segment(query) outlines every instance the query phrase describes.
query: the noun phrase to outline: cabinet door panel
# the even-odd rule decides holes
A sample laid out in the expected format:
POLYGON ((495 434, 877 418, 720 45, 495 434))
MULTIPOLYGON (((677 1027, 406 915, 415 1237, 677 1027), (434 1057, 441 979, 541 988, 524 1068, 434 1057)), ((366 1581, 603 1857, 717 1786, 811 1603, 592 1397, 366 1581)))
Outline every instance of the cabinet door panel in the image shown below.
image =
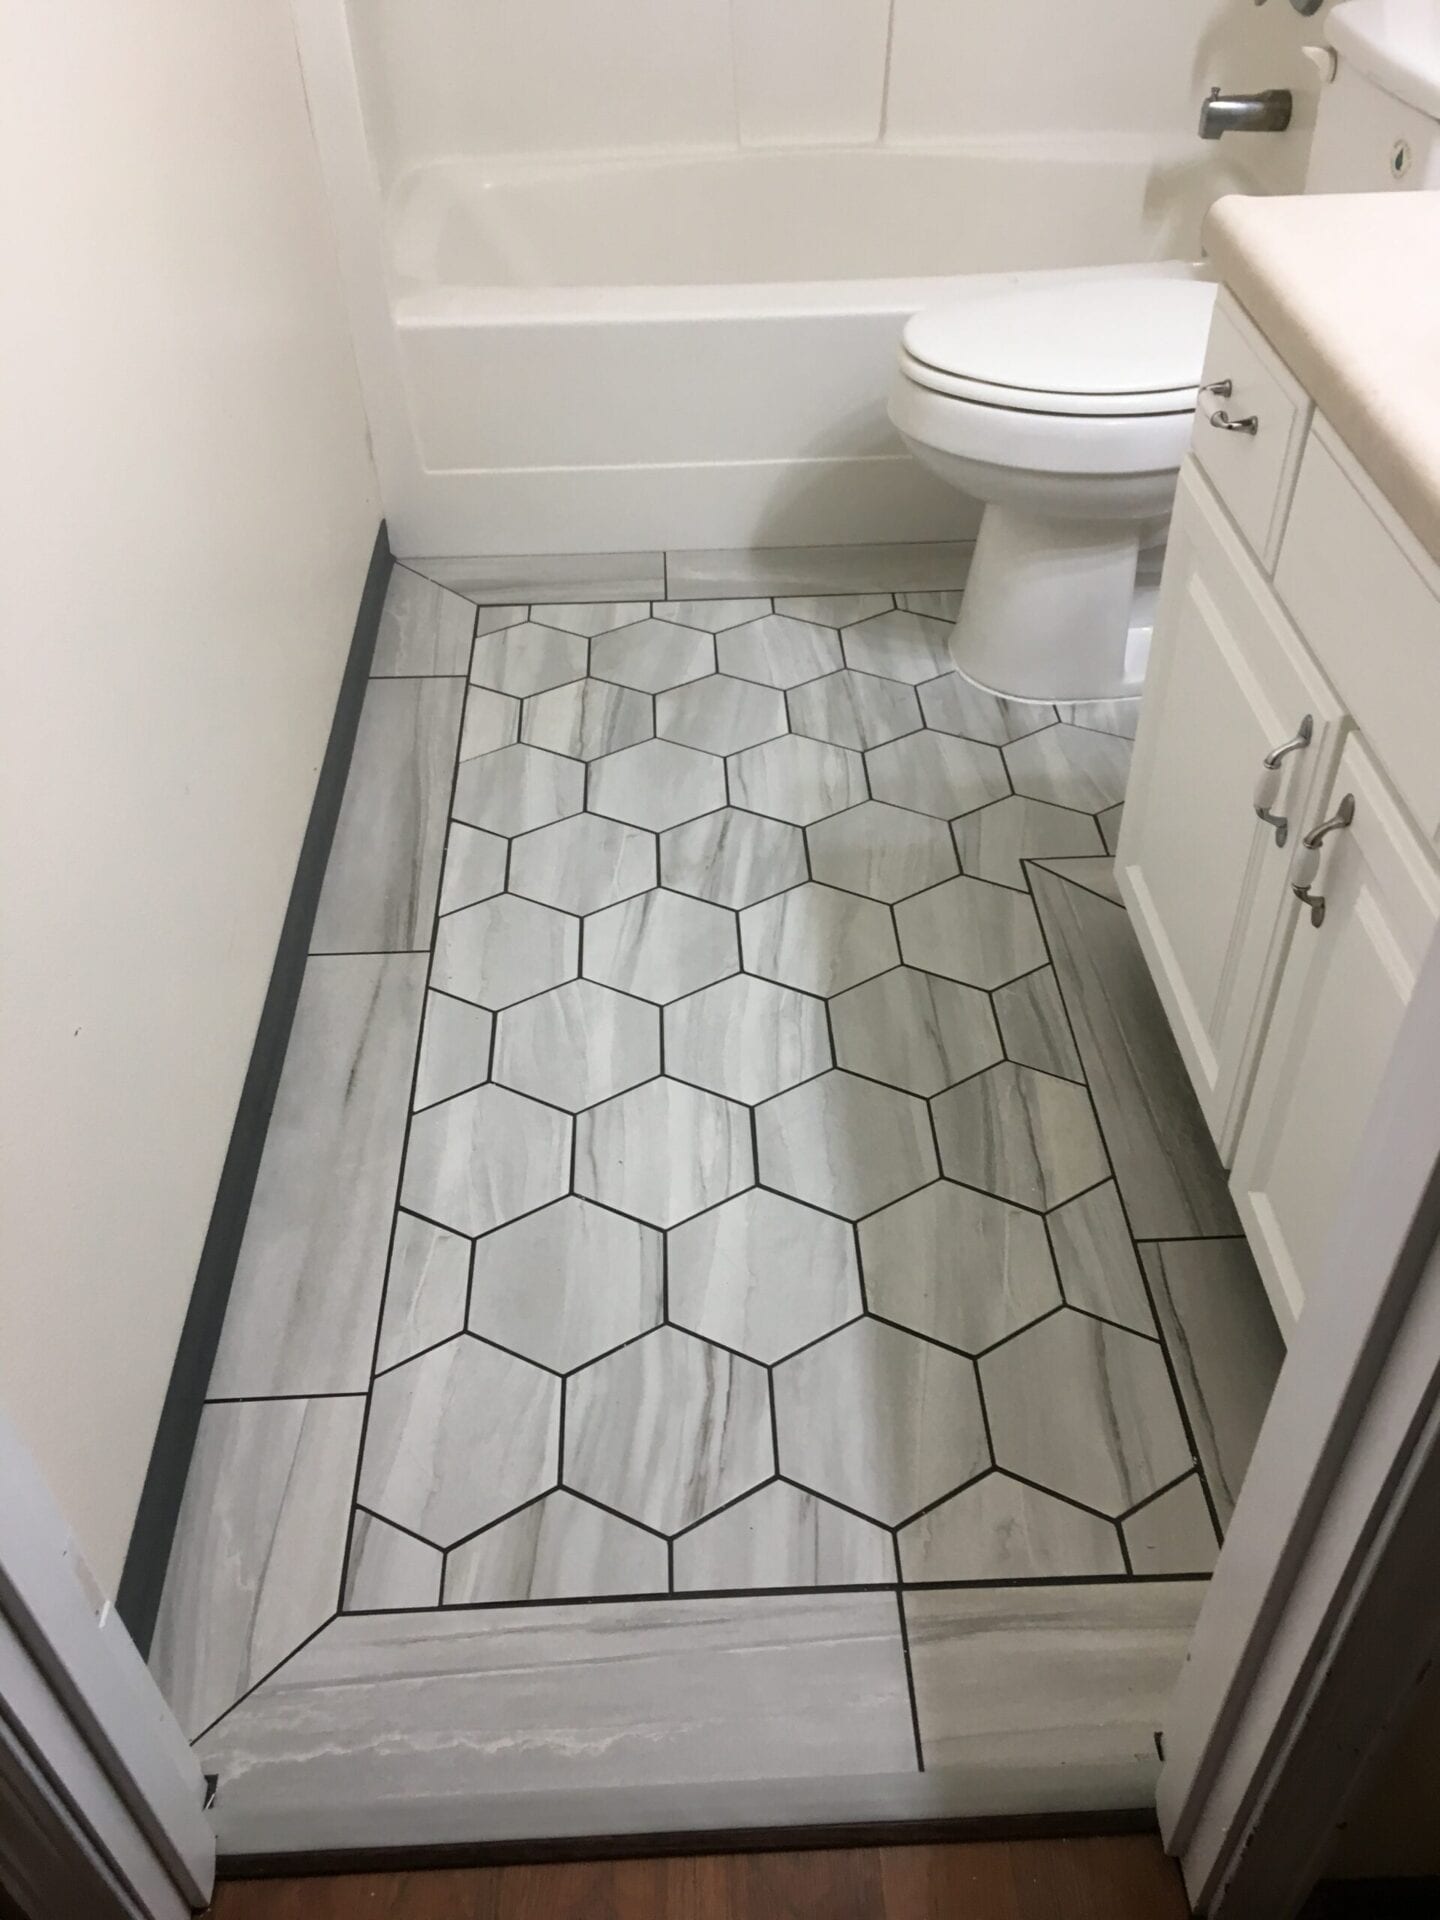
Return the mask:
POLYGON ((1116 865, 1122 891, 1222 1158, 1229 1161, 1252 1071, 1256 1044, 1294 920, 1286 879, 1291 855, 1252 811, 1255 786, 1265 754, 1294 735, 1306 713, 1314 726, 1309 746, 1287 756, 1274 809, 1290 818, 1292 839, 1332 769, 1343 724, 1342 711, 1201 476, 1187 465, 1177 499, 1116 865))
MULTIPOLYGON (((1346 793, 1354 795, 1354 822, 1327 837, 1320 873, 1312 888, 1327 903, 1320 928, 1302 911, 1285 965, 1235 1158, 1231 1189, 1283 1330, 1294 1323, 1313 1278, 1364 1127, 1389 1059, 1420 961, 1440 921, 1440 874, 1433 855, 1401 811, 1360 740, 1349 738, 1322 812, 1331 814, 1346 793)), ((1318 806, 1306 829, 1322 816, 1318 806)))

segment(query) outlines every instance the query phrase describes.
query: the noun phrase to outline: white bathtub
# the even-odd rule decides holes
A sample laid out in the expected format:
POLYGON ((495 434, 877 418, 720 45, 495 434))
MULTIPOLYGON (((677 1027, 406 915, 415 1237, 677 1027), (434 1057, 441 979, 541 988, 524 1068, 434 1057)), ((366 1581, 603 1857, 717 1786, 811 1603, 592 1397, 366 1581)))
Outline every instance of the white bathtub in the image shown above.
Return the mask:
POLYGON ((400 180, 386 210, 387 273, 406 418, 418 466, 415 507, 424 527, 399 526, 401 550, 439 552, 582 551, 950 538, 973 530, 975 516, 905 455, 884 414, 884 393, 903 319, 961 275, 1172 260, 1192 253, 1208 192, 1204 170, 1131 139, 981 150, 819 149, 517 164, 466 159, 428 167, 400 180))

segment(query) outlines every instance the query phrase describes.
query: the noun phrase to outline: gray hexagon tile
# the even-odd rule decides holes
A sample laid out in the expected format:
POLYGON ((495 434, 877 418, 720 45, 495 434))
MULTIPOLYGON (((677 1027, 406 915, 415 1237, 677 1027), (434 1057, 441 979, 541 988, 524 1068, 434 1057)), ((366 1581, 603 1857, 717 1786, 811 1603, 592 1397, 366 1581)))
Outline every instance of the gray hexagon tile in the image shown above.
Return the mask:
POLYGON ((658 888, 593 914, 585 925, 584 975, 618 989, 659 1003, 667 1003, 737 971, 739 962, 735 917, 730 912, 684 895, 658 888))
POLYGON ((647 619, 594 639, 590 648, 590 671, 594 677, 654 694, 711 673, 715 668, 715 643, 711 635, 659 619, 647 619))
POLYGON ((722 756, 759 744, 786 731, 785 699, 779 690, 718 673, 658 695, 655 708, 656 734, 665 739, 722 756))
POLYGON ((1193 1463, 1160 1343, 1066 1309, 1022 1332, 979 1362, 997 1465, 1106 1515, 1119 1516, 1187 1471, 1193 1463))
POLYGON ((577 915, 586 915, 652 888, 656 880, 656 839, 651 833, 592 813, 572 817, 518 838, 512 846, 509 883, 513 892, 577 915))
POLYGON ((753 1189, 674 1228, 669 1237, 669 1316, 674 1323, 767 1364, 784 1357, 859 1315, 862 1305, 853 1228, 831 1216, 762 1189, 753 1189))
POLYGON ((924 1097, 933 1095, 1001 1060, 1002 1051, 989 996, 970 987, 910 968, 896 968, 838 996, 831 1006, 837 1062, 841 1067, 924 1097))
POLYGON ((1056 709, 1061 720, 1083 728, 1115 734, 1132 740, 1136 737, 1141 699, 1134 697, 1116 700, 1063 703, 1056 709))
POLYGON ((791 1090, 756 1110, 759 1178, 770 1187, 851 1219, 866 1215, 937 1178, 938 1171, 926 1104, 902 1092, 835 1070, 791 1090))
POLYGON ((675 1588, 681 1592, 891 1583, 896 1576, 892 1536, 886 1530, 803 1489, 777 1479, 681 1535, 674 1543, 675 1588))
POLYGON ((1110 1170, 1086 1089, 1007 1061, 937 1097, 932 1106, 942 1165, 951 1179, 999 1194, 1020 1204, 1048 1210, 1106 1179, 1110 1170))
POLYGON ((772 611, 769 599, 749 598, 716 600, 681 600, 655 603, 653 610, 658 618, 716 634, 729 628, 747 623, 772 611))
POLYGON ((901 1530, 898 1543, 903 1576, 908 1582, 1059 1579, 1126 1573, 1116 1526, 1098 1516, 1000 1473, 990 1473, 901 1530))
POLYGON ((843 638, 846 665, 914 685, 952 671, 954 664, 950 649, 952 623, 917 613, 897 610, 878 614, 844 629, 843 638))
POLYGON ((952 828, 963 871, 968 875, 1021 890, 1027 887, 1021 859, 1061 855, 1095 854, 1103 851, 1096 822, 1092 816, 1013 794, 955 821, 952 828))
POLYGON ((669 1591, 668 1551, 664 1540, 562 1489, 549 1494, 451 1550, 445 1558, 444 1595, 445 1605, 572 1599, 669 1591))
POLYGON ((866 757, 870 786, 875 798, 947 820, 980 807, 1010 793, 1004 765, 999 749, 927 729, 871 750, 866 757))
POLYGON ((804 881, 808 876, 802 830, 785 823, 729 807, 666 831, 660 838, 661 880, 665 886, 732 909, 745 907, 804 881))
POLYGON ((531 607, 531 617, 535 622, 579 635, 595 636, 645 620, 650 612, 649 603, 642 601, 627 602, 595 602, 538 604, 531 607))
POLYGON ((459 759, 462 763, 518 741, 522 709, 520 699, 472 685, 467 691, 462 726, 459 759))
POLYGON ((1085 1077, 1053 968, 1048 965, 995 990, 992 998, 1007 1056, 1019 1063, 1081 1082, 1085 1077))
POLYGON ((520 736, 524 742, 562 755, 588 761, 649 739, 654 731, 650 697, 635 690, 594 679, 584 679, 532 697, 525 701, 520 736))
POLYGON ((820 1001, 762 979, 742 973, 668 1005, 664 1017, 666 1072, 739 1101, 752 1105, 827 1068, 832 1064, 825 1008, 820 1001))
POLYGON ((861 1222, 860 1237, 868 1304, 875 1314, 976 1355, 1061 1305, 1061 1298, 1042 1217, 948 1181, 938 1181, 861 1222))
POLYGON ((671 1327, 662 1327, 580 1372, 568 1384, 563 1475, 565 1485, 647 1525, 673 1534, 769 1478, 774 1469, 768 1378, 764 1368, 671 1327))
POLYGON ((886 1524, 896 1525, 982 1472, 991 1463, 973 1361, 873 1320, 859 1320, 779 1365, 773 1373, 779 1468, 787 1478, 886 1524), (870 1418, 856 1419, 856 1408, 868 1408, 870 1418))
POLYGON ((724 763, 714 756, 658 738, 611 755, 591 766, 588 795, 589 810, 657 831, 726 805, 724 763))
POLYGON ((659 1014, 655 1007, 588 980, 578 980, 535 996, 500 1013, 497 1024, 493 1076, 497 1083, 571 1111, 588 1107, 656 1075, 660 1066, 659 1014))
POLYGON ((1114 1181, 1108 1181, 1055 1210, 1048 1219, 1062 1289, 1069 1304, 1141 1333, 1153 1335, 1157 1329, 1136 1253, 1114 1181))
POLYGON ((495 1010, 573 977, 578 964, 579 928, 577 920, 514 895, 503 895, 456 912, 439 921, 431 975, 432 987, 495 1010))
POLYGON ((744 910, 740 916, 741 947, 747 971, 814 994, 830 996, 894 965, 900 959, 890 915, 882 905, 820 884, 807 883, 744 910))
POLYGON ((453 810, 457 819, 497 834, 515 835, 581 811, 584 804, 585 772, 581 763, 519 743, 462 764, 457 775, 453 810))
POLYGON ((778 688, 790 688, 844 666, 839 636, 829 628, 781 614, 763 616, 719 634, 716 644, 720 671, 778 688))
POLYGON ((412 1121, 401 1191, 403 1205, 468 1235, 480 1234, 563 1194, 568 1186, 572 1122, 568 1116, 500 1087, 488 1085, 415 1115, 412 1121))
POLYGON ((1104 842, 1105 850, 1113 855, 1117 852, 1121 825, 1123 817, 1123 802, 1099 812, 1095 817, 1104 842))
POLYGON ((653 1229, 579 1198, 566 1197, 477 1241, 469 1306, 469 1330, 551 1369, 567 1373, 658 1325, 663 1315, 663 1252, 661 1235, 653 1229))
POLYGON ((890 593, 865 593, 777 597, 774 603, 776 613, 795 617, 802 620, 838 628, 864 620, 875 614, 891 610, 894 602, 890 593))
POLYGON ((1054 723, 1057 716, 1054 706, 1006 699, 983 690, 954 671, 929 682, 919 689, 919 700, 927 727, 999 747, 1054 723))
POLYGON ((949 831, 941 821, 877 801, 868 801, 810 827, 807 831, 813 875, 819 881, 891 903, 956 875, 959 869, 949 831))
POLYGON ((1124 796, 1131 755, 1131 743, 1123 737, 1060 724, 1005 747, 1004 752, 1014 789, 1019 794, 1094 814, 1121 802, 1124 796))
POLYGON ((444 1548, 554 1484, 559 1470, 560 1380, 517 1358, 462 1335, 382 1375, 374 1384, 358 1486, 359 1502, 377 1514, 444 1548))
POLYGON ((923 723, 914 691, 896 682, 846 669, 800 686, 788 693, 789 720, 794 732, 857 750, 875 747, 919 729, 923 723))
POLYGON ((528 621, 477 636, 471 663, 470 682, 512 696, 528 696, 585 676, 589 647, 587 639, 528 621))
POLYGON ((786 735, 736 755, 729 763, 730 800, 736 805, 798 825, 805 826, 867 798, 863 758, 853 751, 795 735, 786 735))
POLYGON ((484 1082, 488 1077, 493 1024, 493 1015, 470 1002, 432 991, 427 995, 413 1106, 420 1110, 484 1082))
POLYGON ((458 822, 452 822, 448 834, 439 907, 440 914, 445 915, 503 892, 506 882, 507 842, 502 838, 458 822))
POLYGON ((401 1211, 397 1217, 389 1263, 376 1357, 376 1371, 383 1371, 459 1333, 464 1327, 472 1248, 468 1239, 401 1211))
POLYGON ((1193 1474, 1162 1493, 1120 1523, 1134 1571, 1143 1575, 1209 1574, 1219 1553, 1215 1528, 1199 1477, 1193 1474))
POLYGON ((907 963, 982 988, 993 988, 1047 963, 1048 954, 1031 900, 988 883, 961 877, 900 902, 894 909, 901 951, 907 963))
POLYGON ((929 615, 947 622, 952 628, 958 619, 963 599, 963 590, 958 587, 936 590, 900 591, 895 594, 896 604, 901 610, 929 615))
POLYGON ((441 1550, 360 1509, 355 1514, 341 1605, 343 1610, 387 1610, 432 1608, 439 1604, 443 1564, 441 1550))
POLYGON ((497 605, 485 605, 478 608, 476 633, 482 635, 493 633, 505 628, 523 625, 528 616, 528 608, 524 605, 507 606, 497 605))
POLYGON ((754 1169, 748 1110, 715 1095, 664 1077, 650 1082, 582 1114, 577 1123, 575 1186, 576 1192, 661 1227, 671 1226, 753 1185, 754 1169))

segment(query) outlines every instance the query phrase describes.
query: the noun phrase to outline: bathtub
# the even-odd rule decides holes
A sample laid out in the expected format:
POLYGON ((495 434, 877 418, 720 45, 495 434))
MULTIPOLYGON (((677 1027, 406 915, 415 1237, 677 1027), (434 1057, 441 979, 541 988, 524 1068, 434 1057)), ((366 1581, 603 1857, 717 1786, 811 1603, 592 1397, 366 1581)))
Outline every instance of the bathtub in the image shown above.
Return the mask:
POLYGON ((916 466, 885 419, 884 394, 904 319, 918 307, 943 298, 958 276, 1037 270, 1092 273, 1121 263, 1174 261, 1194 252, 1200 217, 1213 194, 1190 146, 1169 154, 1148 140, 1094 140, 961 150, 811 149, 513 163, 468 159, 430 165, 399 180, 384 210, 385 277, 415 485, 391 528, 404 552, 554 552, 956 538, 973 531, 979 514, 916 466))

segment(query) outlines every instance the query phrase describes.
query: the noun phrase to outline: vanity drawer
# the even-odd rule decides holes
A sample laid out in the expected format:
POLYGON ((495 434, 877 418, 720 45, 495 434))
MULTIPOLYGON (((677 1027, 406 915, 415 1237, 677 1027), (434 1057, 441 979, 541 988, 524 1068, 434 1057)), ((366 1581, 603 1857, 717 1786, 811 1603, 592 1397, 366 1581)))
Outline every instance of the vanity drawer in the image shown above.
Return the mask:
POLYGON ((1311 409, 1311 402, 1229 294, 1221 290, 1212 322, 1193 434, 1194 455, 1245 539, 1267 572, 1273 567, 1311 409), (1255 421, 1253 432, 1225 426, 1224 421, 1255 421), (1216 394, 1203 389, 1229 382, 1229 393, 1216 394))

